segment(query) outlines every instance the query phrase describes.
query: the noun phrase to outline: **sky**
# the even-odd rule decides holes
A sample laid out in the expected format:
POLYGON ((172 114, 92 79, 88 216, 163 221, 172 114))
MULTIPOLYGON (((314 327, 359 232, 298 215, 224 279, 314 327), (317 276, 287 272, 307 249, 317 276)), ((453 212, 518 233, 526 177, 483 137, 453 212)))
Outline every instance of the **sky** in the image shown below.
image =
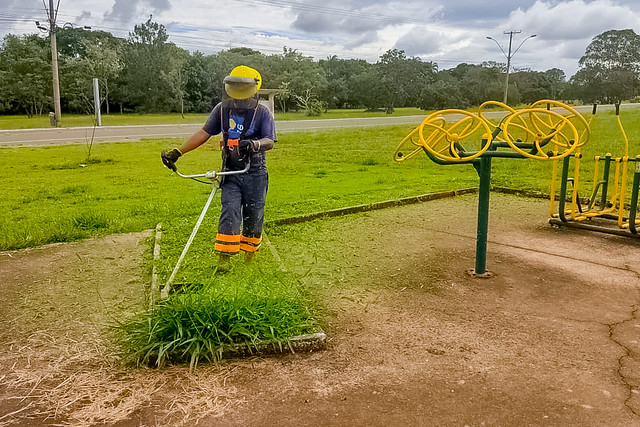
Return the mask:
MULTIPOLYGON (((608 30, 632 29, 640 35, 640 0, 386 0, 196 0, 53 0, 58 26, 69 25, 89 26, 126 38, 136 25, 146 22, 149 17, 166 27, 170 42, 190 51, 198 51, 209 54, 236 47, 249 47, 267 55, 282 53, 284 47, 295 49, 303 55, 319 60, 335 55, 342 59, 362 59, 374 63, 389 49, 402 49, 407 56, 437 63, 439 70, 454 68, 459 63, 481 64, 484 60, 505 63, 511 57, 512 70, 525 69, 544 71, 553 68, 561 68, 569 79, 579 68, 579 60, 594 37, 608 30)), ((9 33, 16 35, 39 33, 47 35, 36 28, 35 22, 47 23, 46 8, 51 0, 0 0, 0 39, 9 33)))

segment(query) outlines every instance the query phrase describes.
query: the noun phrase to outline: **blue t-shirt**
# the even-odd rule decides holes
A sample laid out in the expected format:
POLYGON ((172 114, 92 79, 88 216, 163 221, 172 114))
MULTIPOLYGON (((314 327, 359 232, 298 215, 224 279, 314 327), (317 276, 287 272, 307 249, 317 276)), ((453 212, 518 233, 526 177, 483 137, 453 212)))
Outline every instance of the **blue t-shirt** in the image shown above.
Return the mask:
MULTIPOLYGON (((222 108, 222 102, 215 106, 202 129, 210 135, 223 134, 222 146, 223 168, 227 170, 240 170, 245 168, 245 162, 238 154, 237 144, 239 139, 254 139, 268 138, 276 141, 275 126, 274 121, 268 108, 260 103, 256 108, 248 109, 236 109, 230 108, 228 112, 228 123, 222 125, 227 115, 222 108)), ((260 151, 252 154, 250 159, 251 163, 250 171, 266 171, 266 159, 265 152, 260 151)))

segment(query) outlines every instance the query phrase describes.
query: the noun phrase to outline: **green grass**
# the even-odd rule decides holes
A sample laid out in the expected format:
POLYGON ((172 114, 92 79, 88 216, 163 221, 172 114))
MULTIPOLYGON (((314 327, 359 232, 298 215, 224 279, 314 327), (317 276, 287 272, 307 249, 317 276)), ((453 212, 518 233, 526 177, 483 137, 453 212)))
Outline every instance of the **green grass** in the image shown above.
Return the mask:
MULTIPOLYGON (((7 250, 153 228, 160 222, 163 226, 161 257, 156 263, 160 283, 166 282, 211 190, 210 186, 177 177, 162 165, 159 154, 162 149, 179 145, 180 140, 146 140, 133 143, 96 144, 93 148, 92 161, 82 168, 87 153, 84 145, 0 149, 0 178, 4 184, 3 196, 0 200, 0 249, 7 250)), ((232 272, 222 278, 212 275, 217 266, 213 246, 220 206, 216 200, 205 220, 174 283, 198 283, 205 286, 173 295, 151 309, 143 309, 133 316, 113 315, 121 319, 116 328, 118 345, 128 360, 138 364, 162 365, 168 362, 186 361, 195 366, 198 362, 215 360, 223 346, 232 342, 253 344, 259 341, 285 346, 289 337, 317 330, 321 322, 319 314, 321 304, 301 289, 295 278, 282 273, 268 250, 262 250, 255 264, 246 267, 240 259, 234 259, 232 272)), ((284 134, 269 154, 270 190, 267 199, 267 219, 275 219, 362 203, 406 196, 444 188, 473 185, 474 172, 460 168, 447 173, 422 157, 410 165, 397 165, 392 158, 395 144, 410 129, 395 127, 370 130, 351 129, 338 132, 305 132, 284 134), (425 182, 425 173, 434 175, 425 182)), ((179 160, 178 165, 183 172, 197 172, 220 168, 220 152, 215 141, 179 160)))
MULTIPOLYGON (((181 124, 204 123, 209 115, 205 114, 185 114, 184 118, 179 114, 103 114, 101 118, 102 126, 144 125, 165 124, 181 124)), ((4 116, 0 115, 0 129, 19 129, 50 128, 50 123, 48 115, 36 116, 30 118, 25 115, 4 116)), ((62 127, 89 127, 93 126, 93 117, 88 115, 68 114, 63 114, 61 122, 62 127)))
MULTIPOLYGON (((159 222, 168 223, 185 218, 193 224, 206 200, 210 187, 177 177, 162 165, 159 154, 162 149, 179 145, 180 140, 146 140, 141 142, 102 144, 94 145, 91 164, 80 167, 86 156, 86 146, 80 145, 0 149, 0 178, 4 185, 0 204, 3 214, 0 218, 0 250, 18 249, 50 243, 75 240, 91 236, 151 229, 159 222)), ((359 204, 475 185, 475 173, 471 167, 445 168, 436 166, 423 156, 410 163, 398 164, 393 161, 394 146, 410 128, 400 126, 391 128, 355 129, 336 131, 286 133, 281 136, 274 150, 268 154, 270 189, 267 198, 267 220, 275 219, 359 204)), ((183 157, 178 163, 181 171, 194 173, 219 168, 221 155, 214 141, 183 157)), ((211 217, 216 218, 220 203, 213 203, 211 217)))
POLYGON ((223 356, 225 349, 241 343, 253 350, 268 343, 281 351, 288 347, 288 338, 317 331, 318 322, 312 312, 313 304, 293 276, 280 272, 274 273, 268 262, 257 262, 247 266, 237 266, 229 274, 203 277, 200 283, 188 285, 158 303, 151 309, 142 311, 115 326, 121 350, 130 362, 137 365, 163 366, 169 363, 188 362, 193 370, 201 362, 215 362, 223 356))
POLYGON ((317 117, 308 117, 304 111, 282 113, 278 112, 274 115, 276 120, 297 120, 320 119, 332 119, 355 118, 380 117, 406 116, 409 115, 424 115, 426 111, 416 108, 396 108, 392 114, 387 114, 384 110, 376 111, 366 111, 362 109, 333 109, 323 112, 321 116, 317 117))
MULTIPOLYGON (((163 167, 158 155, 163 148, 176 146, 182 141, 170 139, 93 145, 92 161, 85 167, 80 166, 86 158, 86 146, 80 145, 0 149, 0 178, 4 185, 0 206, 3 214, 0 218, 0 250, 18 249, 56 242, 71 241, 91 236, 151 229, 159 222, 170 222, 185 218, 193 224, 204 203, 210 188, 202 184, 179 178, 163 167)), ((268 153, 270 187, 267 199, 267 221, 343 207, 440 191, 477 186, 477 175, 471 165, 438 166, 422 154, 400 164, 392 160, 395 146, 412 128, 405 126, 396 127, 282 133, 274 150, 268 153)), ((551 179, 551 161, 494 159, 491 179, 494 185, 549 192, 551 179)), ((581 180, 586 184, 592 181, 593 156, 611 152, 614 156, 623 154, 623 143, 613 111, 597 114, 592 126, 592 140, 584 147, 581 180)), ((214 141, 180 159, 178 165, 183 172, 196 172, 220 168, 220 153, 214 141)), ((631 156, 640 153, 640 131, 637 126, 640 109, 625 111, 622 118, 629 138, 631 156)), ((215 218, 219 210, 219 203, 213 203, 210 216, 215 218)))

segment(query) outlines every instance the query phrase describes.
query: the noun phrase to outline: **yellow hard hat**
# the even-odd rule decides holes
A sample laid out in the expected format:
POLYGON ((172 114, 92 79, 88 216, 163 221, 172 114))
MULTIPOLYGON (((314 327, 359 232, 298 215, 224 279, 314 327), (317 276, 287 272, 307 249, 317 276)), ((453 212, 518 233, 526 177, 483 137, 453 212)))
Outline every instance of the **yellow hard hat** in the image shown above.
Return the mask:
POLYGON ((246 99, 250 98, 256 94, 260 88, 262 81, 260 73, 255 69, 245 66, 237 66, 231 71, 229 75, 225 77, 223 81, 226 93, 233 99, 246 99))

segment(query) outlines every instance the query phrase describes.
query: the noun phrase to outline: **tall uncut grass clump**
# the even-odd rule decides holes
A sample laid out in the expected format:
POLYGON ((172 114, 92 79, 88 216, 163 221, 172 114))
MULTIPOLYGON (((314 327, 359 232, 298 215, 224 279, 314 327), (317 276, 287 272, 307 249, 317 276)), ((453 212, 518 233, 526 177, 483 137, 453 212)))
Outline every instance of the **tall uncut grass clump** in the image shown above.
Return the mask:
POLYGON ((201 362, 214 362, 220 359, 226 350, 242 344, 250 352, 266 344, 280 351, 288 348, 288 338, 318 331, 318 326, 311 309, 312 305, 295 278, 283 273, 264 274, 252 266, 238 266, 238 271, 216 276, 207 283, 178 284, 168 298, 156 302, 154 306, 139 312, 115 325, 118 341, 127 361, 137 365, 145 365, 161 367, 171 363, 189 363, 192 370, 201 362))

